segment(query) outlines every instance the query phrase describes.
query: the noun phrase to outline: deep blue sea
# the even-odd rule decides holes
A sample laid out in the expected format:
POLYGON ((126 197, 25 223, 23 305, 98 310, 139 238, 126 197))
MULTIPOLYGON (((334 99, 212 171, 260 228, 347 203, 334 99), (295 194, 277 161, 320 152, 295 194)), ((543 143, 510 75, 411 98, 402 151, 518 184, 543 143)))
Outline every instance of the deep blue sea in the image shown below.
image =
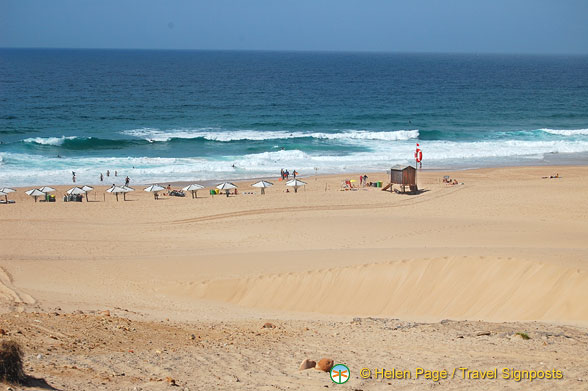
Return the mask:
POLYGON ((71 183, 71 171, 76 171, 79 183, 99 183, 99 174, 117 170, 120 178, 129 175, 134 183, 228 179, 275 176, 281 168, 295 169, 302 174, 384 170, 393 165, 413 162, 415 143, 421 143, 424 168, 456 167, 461 168, 510 164, 540 164, 557 156, 577 157, 577 161, 585 164, 588 148, 588 56, 551 56, 345 53, 205 51, 81 50, 0 49, 0 186, 34 185, 71 183))

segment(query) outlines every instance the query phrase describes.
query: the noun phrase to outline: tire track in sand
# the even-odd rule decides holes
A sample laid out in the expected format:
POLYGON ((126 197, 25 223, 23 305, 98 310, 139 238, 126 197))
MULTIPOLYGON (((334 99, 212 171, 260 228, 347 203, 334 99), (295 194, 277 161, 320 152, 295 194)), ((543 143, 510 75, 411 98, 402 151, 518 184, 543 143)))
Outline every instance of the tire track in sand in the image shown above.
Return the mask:
POLYGON ((465 187, 458 187, 444 192, 432 194, 425 193, 417 195, 410 199, 404 200, 394 204, 389 203, 365 204, 351 204, 329 205, 302 206, 294 207, 290 206, 281 208, 272 208, 256 209, 223 213, 203 216, 192 218, 170 221, 169 224, 186 224, 204 222, 212 220, 230 219, 231 218, 255 215, 285 213, 315 211, 353 210, 394 208, 413 205, 448 196, 464 188, 465 187))

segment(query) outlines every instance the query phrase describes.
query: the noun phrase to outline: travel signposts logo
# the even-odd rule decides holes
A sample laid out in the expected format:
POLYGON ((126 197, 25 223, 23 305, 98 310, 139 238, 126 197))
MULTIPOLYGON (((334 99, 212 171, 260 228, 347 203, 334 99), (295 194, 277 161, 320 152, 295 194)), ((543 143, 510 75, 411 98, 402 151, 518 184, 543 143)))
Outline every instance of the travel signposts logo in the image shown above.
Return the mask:
POLYGON ((330 376, 332 381, 337 384, 341 384, 345 383, 349 380, 350 376, 350 371, 348 367, 346 365, 342 364, 337 364, 331 369, 330 374, 330 376))

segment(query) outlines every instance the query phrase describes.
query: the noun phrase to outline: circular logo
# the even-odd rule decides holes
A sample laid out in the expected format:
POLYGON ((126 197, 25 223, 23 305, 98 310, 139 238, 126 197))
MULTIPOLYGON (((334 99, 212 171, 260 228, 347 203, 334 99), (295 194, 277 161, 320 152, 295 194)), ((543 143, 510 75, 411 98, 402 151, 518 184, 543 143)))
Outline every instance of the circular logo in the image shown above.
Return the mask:
POLYGON ((349 380, 350 376, 350 371, 349 369, 346 365, 342 364, 338 364, 334 365, 330 372, 330 376, 332 381, 337 384, 341 384, 345 383, 349 380))

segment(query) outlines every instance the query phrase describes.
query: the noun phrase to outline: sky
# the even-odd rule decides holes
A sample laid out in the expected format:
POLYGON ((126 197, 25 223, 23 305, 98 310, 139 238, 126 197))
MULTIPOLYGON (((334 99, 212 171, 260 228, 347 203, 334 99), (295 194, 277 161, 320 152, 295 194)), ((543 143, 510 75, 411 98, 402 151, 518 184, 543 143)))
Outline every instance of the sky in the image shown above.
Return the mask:
POLYGON ((588 0, 286 0, 50 0, 0 0, 0 47, 85 48, 183 49, 345 51, 484 53, 588 54, 588 0))

